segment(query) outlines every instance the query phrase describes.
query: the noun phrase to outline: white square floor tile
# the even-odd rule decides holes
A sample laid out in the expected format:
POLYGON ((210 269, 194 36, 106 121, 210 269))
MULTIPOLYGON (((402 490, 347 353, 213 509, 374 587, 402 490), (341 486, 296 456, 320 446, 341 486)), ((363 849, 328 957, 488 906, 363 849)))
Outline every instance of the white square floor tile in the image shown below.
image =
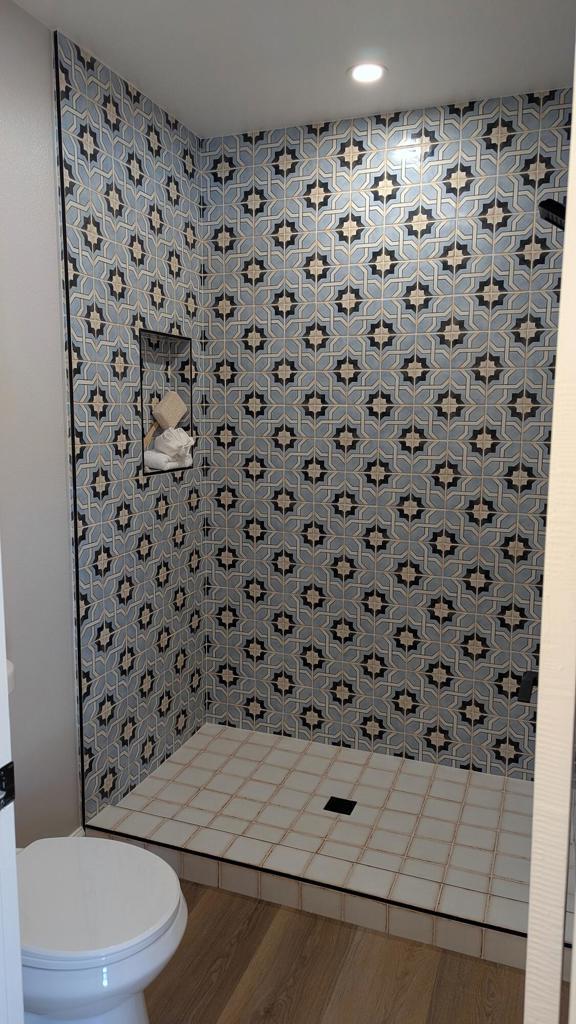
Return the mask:
POLYGON ((521 883, 498 878, 493 878, 490 884, 490 890, 492 895, 508 898, 517 902, 528 903, 529 895, 529 888, 528 884, 521 883))
POLYGON ((343 861, 320 854, 315 854, 309 862, 303 877, 332 885, 343 885, 350 869, 350 865, 347 861, 343 861))
POLYGON ((375 788, 377 787, 367 786, 361 784, 354 787, 351 792, 350 797, 365 807, 373 809, 380 813, 386 796, 389 791, 375 788))
POLYGON ((437 918, 435 925, 435 945, 441 948, 468 955, 480 957, 482 949, 482 928, 445 919, 437 918))
POLYGON ((528 911, 528 905, 506 898, 495 896, 490 896, 485 920, 490 924, 523 933, 527 933, 528 911))
POLYGON ((497 847, 499 852, 505 854, 529 859, 531 850, 531 841, 530 837, 519 835, 500 830, 497 847))
MULTIPOLYGON (((211 791, 219 792, 231 795, 237 792, 246 781, 242 778, 237 778, 227 773, 222 772, 214 775, 209 784, 208 789, 211 791)), ((197 792, 197 789, 191 792, 197 792)))
POLYGON ((499 823, 499 812, 497 809, 485 808, 465 803, 463 809, 462 815, 460 821, 464 824, 492 830, 497 828, 499 823))
POLYGON ((265 859, 271 850, 271 845, 260 840, 249 838, 241 837, 235 839, 227 850, 227 856, 229 859, 236 860, 253 865, 262 865, 265 859))
POLYGON ((424 800, 423 796, 405 791, 394 789, 389 796, 386 806, 386 810, 394 810, 404 812, 410 814, 419 814, 424 800))
POLYGON ((247 780, 238 792, 238 796, 264 802, 270 799, 276 790, 276 786, 273 784, 255 781, 251 778, 248 782, 247 780))
POLYGON ((282 786, 273 797, 271 803, 282 807, 286 807, 295 810, 301 810, 310 802, 310 795, 290 788, 286 786, 282 786))
POLYGON ((327 773, 328 778, 340 781, 351 782, 357 782, 363 770, 361 765, 351 764, 339 761, 330 766, 327 773))
POLYGON ((230 801, 226 803, 226 813, 238 817, 245 819, 254 820, 263 808, 263 804, 249 799, 237 797, 233 797, 230 801))
POLYGON ((464 796, 466 787, 464 783, 457 783, 445 780, 447 779, 436 778, 432 783, 430 790, 430 796, 434 797, 438 797, 444 800, 460 802, 464 799, 464 796))
POLYGON ((176 820, 170 820, 161 824, 154 834, 154 841, 167 844, 178 847, 185 846, 195 832, 196 827, 176 820))
POLYGON ((105 829, 118 827, 121 821, 127 817, 128 812, 124 807, 108 805, 91 820, 90 825, 95 828, 101 827, 105 829))
POLYGON ((400 855, 367 849, 360 856, 360 862, 367 865, 396 872, 400 870, 403 859, 400 855))
POLYGON ((462 806, 461 802, 446 801, 438 797, 428 797, 425 801, 422 810, 422 814, 428 817, 453 823, 457 822, 461 816, 462 806))
POLYGON ((414 838, 409 848, 409 853, 410 857, 442 864, 447 863, 450 854, 451 848, 449 844, 435 840, 419 838, 414 838))
POLYGON ((146 806, 146 813, 169 819, 175 816, 178 812, 180 808, 179 806, 159 799, 152 799, 146 806))
POLYGON ((392 832, 397 832, 401 834, 410 835, 414 830, 418 820, 416 815, 404 813, 393 810, 385 810, 382 814, 377 824, 379 830, 388 830, 392 832))
POLYGON ((409 906, 420 907, 431 910, 435 909, 440 892, 440 884, 432 881, 405 876, 400 876, 396 880, 389 894, 391 899, 409 906))
POLYGON ((227 804, 230 798, 228 794, 219 793, 206 789, 198 792, 191 800, 189 806, 203 810, 211 811, 214 813, 221 811, 223 807, 227 804))
POLYGON ((151 836, 163 820, 159 817, 140 812, 133 812, 124 819, 122 823, 122 831, 128 835, 144 838, 151 836))
POLYGON ((381 771, 372 767, 367 767, 362 774, 360 778, 360 785, 379 788, 392 788, 396 776, 396 772, 388 771, 381 771))
POLYGON ((395 781, 394 787, 395 791, 399 791, 416 794, 422 796, 426 793, 429 787, 429 780, 427 776, 415 775, 407 771, 403 768, 398 775, 395 781))
POLYGON ((424 838, 435 839, 447 843, 451 842, 454 836, 456 826, 452 823, 422 816, 419 820, 415 835, 418 838, 424 838))
POLYGON ((475 849, 490 851, 494 849, 496 841, 497 835, 495 831, 481 827, 476 827, 469 825, 460 825, 457 830, 456 837, 456 842, 461 845, 469 846, 475 849))
POLYGON ((307 835, 293 831, 289 831, 284 835, 282 842, 286 845, 311 852, 316 852, 320 847, 324 840, 320 837, 307 835))
POLYGON ((367 751, 353 749, 345 747, 338 748, 337 757, 338 761, 350 762, 356 764, 366 765, 370 757, 370 753, 367 751))
POLYGON ((368 843, 368 848, 396 854, 404 854, 406 851, 410 842, 410 836, 390 832, 383 830, 377 830, 372 833, 368 843))
POLYGON ((159 799, 180 805, 186 804, 197 794, 198 790, 194 787, 183 785, 171 780, 160 792, 158 797, 159 799))
POLYGON ((378 820, 380 812, 377 808, 368 807, 360 805, 357 805, 354 810, 353 815, 353 820, 355 824, 368 825, 372 828, 378 820))
POLYGON ((491 868, 493 856, 491 851, 481 850, 476 850, 468 846, 462 846, 455 844, 452 848, 450 859, 450 865, 454 867, 466 870, 488 875, 491 868))
POLYGON ((301 876, 304 872, 312 857, 312 853, 285 846, 275 846, 267 856, 262 865, 267 869, 296 876, 301 876))
MULTIPOLYGON (((334 917, 345 914, 345 899, 336 889, 289 880, 288 875, 380 898, 389 898, 429 910, 438 898, 444 913, 478 921, 487 913, 496 927, 522 928, 528 891, 532 786, 525 779, 510 779, 362 751, 208 723, 116 806, 104 808, 92 825, 128 833, 139 840, 189 850, 189 873, 218 884, 218 862, 235 861, 244 866, 228 872, 229 885, 237 890, 254 891, 257 869, 263 860, 271 874, 262 873, 259 883, 268 878, 266 899, 283 890, 295 906, 306 888, 308 905, 324 906, 334 917), (329 796, 347 797, 357 802, 350 817, 325 811, 329 796)), ((388 920, 386 904, 376 903, 377 912, 368 911, 370 900, 361 896, 363 916, 383 926, 388 920)), ((399 908, 399 927, 415 929, 410 913, 430 927, 422 914, 399 908)), ((479 929, 466 934, 467 945, 476 948, 479 929)), ((448 929, 443 941, 457 942, 456 933, 448 929)))
POLYGON ((329 839, 324 841, 319 851, 324 855, 347 861, 350 863, 356 862, 362 853, 362 848, 348 845, 343 843, 334 842, 329 839))
POLYGON ((185 844, 187 849, 194 851, 210 854, 216 856, 223 855, 230 845, 232 840, 236 837, 228 833, 206 828, 201 828, 193 834, 192 838, 185 844))
POLYGON ((124 816, 130 811, 142 811, 150 804, 151 798, 149 797, 140 797, 136 796, 136 791, 132 789, 132 793, 128 793, 127 796, 122 799, 118 805, 124 809, 124 816))
POLYGON ((347 888, 353 891, 369 893, 380 898, 387 898, 396 876, 394 872, 379 869, 364 865, 356 864, 352 869, 347 881, 347 888))
POLYGON ((257 822, 248 826, 245 831, 245 835, 249 837, 258 839, 271 844, 276 844, 281 843, 285 833, 285 830, 262 824, 257 822))
POLYGON ((389 909, 389 931, 391 935, 418 942, 431 944, 433 942, 434 922, 431 915, 391 905, 389 909))
POLYGON ((293 770, 287 777, 286 781, 289 788, 308 793, 314 792, 318 784, 318 779, 314 775, 297 770, 293 770))
POLYGON ((485 894, 489 889, 490 879, 489 875, 480 874, 453 867, 449 867, 445 873, 444 882, 448 885, 475 892, 480 892, 485 894))
POLYGON ((434 881, 442 881, 445 870, 445 864, 439 864, 412 858, 405 858, 402 867, 402 874, 417 878, 428 879, 434 881))
POLYGON ((267 803, 259 813, 257 819, 259 823, 285 829, 291 827, 298 818, 298 813, 293 809, 267 803))
POLYGON ((532 806, 533 802, 530 796, 522 796, 513 792, 506 791, 504 799, 504 810, 509 812, 527 815, 532 816, 532 806))
POLYGON ((223 814, 218 814, 210 821, 210 827, 216 829, 233 833, 237 835, 243 834, 249 826, 249 821, 223 814))
POLYGON ((517 814, 510 811, 504 811, 501 820, 501 828, 506 831, 517 834, 527 836, 531 835, 531 818, 524 814, 517 814))
POLYGON ((442 913, 466 920, 483 922, 487 898, 484 893, 474 892, 444 884, 438 905, 438 910, 442 913))
POLYGON ((296 818, 292 815, 287 827, 294 822, 294 829, 299 832, 325 838, 331 831, 336 821, 332 819, 307 812, 296 818))
POLYGON ((189 785, 198 789, 207 785, 214 776, 214 772, 208 771, 203 769, 192 767, 187 767, 176 777, 175 781, 179 783, 189 785))
POLYGON ((211 823, 215 816, 213 812, 208 811, 193 807, 183 807, 176 810, 174 814, 174 818, 181 821, 200 826, 206 826, 211 823))
POLYGON ((285 778, 287 773, 284 769, 268 764, 264 764, 259 766, 252 776, 252 781, 261 782, 272 784, 276 786, 282 782, 285 778))
POLYGON ((347 843, 354 846, 362 846, 368 841, 370 834, 370 829, 366 826, 358 825, 351 821, 350 822, 340 820, 334 825, 330 833, 330 838, 336 841, 347 843))
POLYGON ((501 854, 497 854, 494 863, 494 873, 497 877, 523 883, 528 883, 530 875, 530 861, 524 858, 515 857, 501 854))
POLYGON ((473 806, 482 807, 499 810, 502 802, 502 790, 492 790, 482 786, 477 786, 472 782, 467 792, 466 799, 466 803, 473 806))

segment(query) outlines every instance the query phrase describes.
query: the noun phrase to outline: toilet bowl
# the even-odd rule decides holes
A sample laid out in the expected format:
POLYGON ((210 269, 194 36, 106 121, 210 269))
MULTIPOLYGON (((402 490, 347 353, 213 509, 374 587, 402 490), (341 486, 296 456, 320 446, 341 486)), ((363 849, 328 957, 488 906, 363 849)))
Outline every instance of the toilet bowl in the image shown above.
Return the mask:
POLYGON ((124 843, 92 838, 60 838, 39 840, 17 854, 25 1016, 25 1024, 62 1024, 76 1021, 85 1024, 149 1024, 142 990, 161 972, 178 947, 187 922, 187 908, 174 870, 158 857, 138 847, 124 843))

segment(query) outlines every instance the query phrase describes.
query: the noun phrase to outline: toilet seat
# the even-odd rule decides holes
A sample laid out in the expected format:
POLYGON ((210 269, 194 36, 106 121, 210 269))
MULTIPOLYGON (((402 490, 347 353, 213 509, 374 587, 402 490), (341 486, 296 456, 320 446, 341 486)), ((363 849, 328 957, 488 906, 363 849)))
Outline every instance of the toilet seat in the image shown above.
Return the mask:
POLYGON ((67 837, 39 840, 20 852, 17 858, 19 888, 22 960, 23 966, 52 970, 81 970, 113 964, 131 956, 155 942, 172 926, 179 912, 182 898, 179 882, 175 873, 164 861, 133 845, 103 839, 67 837))

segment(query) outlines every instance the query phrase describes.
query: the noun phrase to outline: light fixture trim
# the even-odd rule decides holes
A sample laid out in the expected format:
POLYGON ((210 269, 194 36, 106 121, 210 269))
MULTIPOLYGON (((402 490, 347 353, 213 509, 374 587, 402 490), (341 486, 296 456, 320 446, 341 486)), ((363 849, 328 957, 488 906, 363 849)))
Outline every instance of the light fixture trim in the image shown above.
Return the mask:
POLYGON ((380 80, 383 76, 386 69, 384 65, 372 62, 367 62, 354 65, 348 70, 354 81, 361 84, 372 84, 380 80))

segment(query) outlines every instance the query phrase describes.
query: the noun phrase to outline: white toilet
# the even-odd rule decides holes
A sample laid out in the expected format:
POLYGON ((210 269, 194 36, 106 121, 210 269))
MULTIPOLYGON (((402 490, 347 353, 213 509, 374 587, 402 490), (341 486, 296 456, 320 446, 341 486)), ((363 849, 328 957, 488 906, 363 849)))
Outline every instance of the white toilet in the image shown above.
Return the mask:
POLYGON ((97 838, 58 838, 39 840, 18 853, 18 869, 25 1019, 26 1024, 77 1022, 85 1024, 149 1024, 142 990, 161 972, 178 947, 187 922, 187 908, 176 873, 162 859, 136 846, 97 838))

